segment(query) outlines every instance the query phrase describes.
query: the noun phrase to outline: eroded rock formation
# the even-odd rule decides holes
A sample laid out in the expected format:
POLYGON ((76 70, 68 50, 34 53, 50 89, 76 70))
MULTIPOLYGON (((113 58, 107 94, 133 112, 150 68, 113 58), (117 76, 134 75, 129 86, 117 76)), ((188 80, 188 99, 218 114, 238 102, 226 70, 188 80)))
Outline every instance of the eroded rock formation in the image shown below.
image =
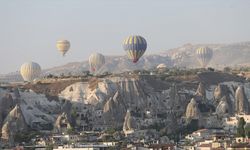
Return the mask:
POLYGON ((206 91, 205 86, 201 81, 199 84, 196 92, 195 95, 202 98, 202 99, 206 98, 206 91))
POLYGON ((216 109, 216 114, 219 114, 217 115, 222 116, 226 114, 229 114, 233 111, 231 107, 228 103, 227 101, 228 101, 226 96, 223 96, 220 101, 216 109))
POLYGON ((199 119, 200 115, 200 111, 198 107, 198 105, 195 99, 193 97, 187 106, 186 111, 186 118, 191 119, 199 119))
POLYGON ((134 118, 132 117, 130 112, 128 109, 127 112, 125 116, 123 125, 123 129, 124 133, 126 131, 134 130, 136 127, 134 118))
POLYGON ((218 85, 215 89, 213 94, 215 102, 218 103, 219 103, 220 99, 224 96, 227 96, 228 97, 230 92, 227 86, 226 85, 218 84, 218 85))
POLYGON ((3 123, 4 119, 15 105, 14 101, 11 95, 12 94, 6 93, 2 99, 0 99, 0 126, 4 124, 3 123))
POLYGON ((67 131, 67 130, 72 128, 72 120, 71 116, 67 113, 64 112, 58 116, 54 125, 54 131, 57 132, 63 132, 67 131))
POLYGON ((4 144, 8 144, 9 146, 13 146, 14 144, 14 140, 13 135, 9 122, 6 122, 3 126, 1 130, 2 130, 1 135, 2 133, 1 139, 4 144))
POLYGON ((236 88, 235 97, 235 112, 241 114, 239 113, 249 114, 249 103, 245 93, 244 88, 243 86, 238 86, 237 90, 236 88))
POLYGON ((6 118, 5 117, 4 123, 7 123, 8 122, 12 132, 14 134, 18 132, 28 131, 27 130, 28 128, 26 123, 25 120, 24 116, 21 109, 20 105, 16 105, 10 112, 6 118))

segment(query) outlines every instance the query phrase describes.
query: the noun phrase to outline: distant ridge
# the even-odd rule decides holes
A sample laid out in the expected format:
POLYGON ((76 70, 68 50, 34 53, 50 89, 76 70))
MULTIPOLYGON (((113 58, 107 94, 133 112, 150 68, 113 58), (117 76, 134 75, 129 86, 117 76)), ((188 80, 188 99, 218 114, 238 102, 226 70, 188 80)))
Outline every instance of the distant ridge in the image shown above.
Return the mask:
MULTIPOLYGON (((137 64, 133 64, 126 56, 106 56, 106 64, 101 68, 100 72, 107 72, 105 71, 116 73, 133 70, 142 69, 146 69, 155 68, 159 64, 163 63, 170 67, 176 66, 177 67, 184 67, 191 68, 200 67, 196 58, 195 51, 198 47, 204 46, 208 46, 214 50, 214 55, 209 65, 211 67, 223 69, 226 66, 236 67, 239 66, 250 66, 250 41, 246 41, 248 42, 243 42, 223 44, 194 44, 188 43, 181 46, 177 48, 174 48, 160 52, 160 53, 144 55, 137 64)), ((56 75, 65 74, 65 75, 69 74, 76 75, 81 74, 89 69, 88 61, 84 61, 82 62, 71 62, 64 65, 51 68, 43 70, 43 75, 53 74, 56 75)), ((14 72, 3 75, 0 75, 0 81, 21 81, 22 79, 18 72, 14 72)))

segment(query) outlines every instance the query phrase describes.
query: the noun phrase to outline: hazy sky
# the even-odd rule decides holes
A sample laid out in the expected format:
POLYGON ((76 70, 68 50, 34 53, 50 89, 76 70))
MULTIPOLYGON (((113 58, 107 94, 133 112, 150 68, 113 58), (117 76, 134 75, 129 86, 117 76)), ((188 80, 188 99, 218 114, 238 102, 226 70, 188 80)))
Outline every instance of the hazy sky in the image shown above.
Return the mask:
POLYGON ((19 70, 21 64, 27 61, 34 61, 39 63, 43 69, 64 64, 68 62, 86 60, 92 52, 97 51, 107 55, 125 55, 121 45, 122 40, 129 35, 138 34, 144 36, 148 43, 147 53, 153 53, 182 45, 186 43, 226 43, 250 40, 250 0, 0 0, 0 75, 9 72, 19 70), (71 48, 64 58, 60 55, 55 46, 57 39, 68 39, 71 43, 71 48))

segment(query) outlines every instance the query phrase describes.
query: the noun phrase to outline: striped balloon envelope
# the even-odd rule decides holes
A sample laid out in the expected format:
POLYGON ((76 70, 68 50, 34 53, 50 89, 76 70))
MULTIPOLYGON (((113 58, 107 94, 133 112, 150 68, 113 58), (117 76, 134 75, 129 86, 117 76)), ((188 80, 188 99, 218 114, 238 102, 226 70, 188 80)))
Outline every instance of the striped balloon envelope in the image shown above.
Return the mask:
POLYGON ((145 52, 147 47, 147 43, 145 39, 141 36, 137 35, 135 36, 130 36, 126 38, 123 42, 123 47, 124 49, 127 53, 128 58, 132 60, 134 64, 135 63, 136 63, 145 52))
POLYGON ((93 72, 97 72, 105 63, 105 56, 99 53, 94 53, 89 56, 89 61, 90 71, 93 72))
POLYGON ((67 40, 58 40, 56 44, 56 46, 59 52, 64 56, 65 56, 65 55, 70 48, 70 42, 67 40))
POLYGON ((197 58, 201 66, 204 68, 206 67, 212 58, 213 54, 213 50, 211 48, 207 47, 201 47, 197 49, 196 52, 197 58))
POLYGON ((41 73, 41 68, 39 64, 34 62, 29 62, 22 64, 20 71, 21 76, 23 77, 24 81, 28 81, 30 82, 37 78, 38 78, 41 73))

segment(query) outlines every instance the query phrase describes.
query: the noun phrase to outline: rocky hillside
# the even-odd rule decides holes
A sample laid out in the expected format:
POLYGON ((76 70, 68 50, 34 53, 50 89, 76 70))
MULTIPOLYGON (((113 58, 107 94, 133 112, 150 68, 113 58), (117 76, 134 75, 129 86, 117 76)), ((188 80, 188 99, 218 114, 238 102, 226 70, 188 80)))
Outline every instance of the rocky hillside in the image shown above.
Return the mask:
MULTIPOLYGON (((186 44, 180 47, 164 51, 153 55, 149 55, 145 54, 140 60, 137 64, 134 64, 129 61, 126 56, 106 56, 106 64, 101 68, 100 73, 107 72, 117 73, 134 70, 141 69, 150 69, 155 68, 159 64, 163 63, 170 67, 176 66, 179 67, 200 67, 195 55, 195 51, 198 47, 203 46, 207 46, 213 48, 214 52, 214 55, 209 66, 221 69, 228 65, 233 67, 238 66, 249 66, 250 64, 249 57, 250 59, 250 42, 241 42, 243 43, 221 44, 196 44, 194 45, 190 44, 186 44)), ((77 75, 81 74, 89 69, 88 62, 84 61, 85 62, 72 62, 64 65, 43 70, 43 74, 42 76, 50 74, 59 75, 63 74, 67 75, 69 74, 73 75, 77 75)), ((7 81, 23 81, 18 72, 14 72, 6 75, 0 75, 0 82, 7 81)))
POLYGON ((209 72, 208 71, 191 74, 192 78, 180 78, 178 75, 170 76, 164 73, 153 75, 122 74, 114 76, 108 76, 100 78, 94 77, 83 79, 74 80, 70 79, 51 80, 35 83, 29 83, 22 85, 8 85, 0 88, 0 114, 1 112, 0 124, 2 128, 2 139, 6 139, 9 135, 28 130, 50 130, 54 132, 65 132, 72 128, 79 131, 87 131, 92 130, 99 131, 106 130, 111 128, 117 130, 128 130, 155 129, 159 132, 169 134, 180 131, 182 132, 187 127, 191 120, 196 120, 199 127, 223 127, 222 118, 239 113, 249 114, 250 84, 244 78, 229 74, 218 72, 209 72))
POLYGON ((178 48, 175 48, 162 52, 162 56, 169 56, 174 62, 172 63, 177 66, 196 67, 199 65, 196 59, 195 52, 195 50, 199 47, 203 46, 207 46, 213 49, 214 52, 213 57, 209 65, 210 66, 217 68, 222 68, 226 66, 233 66, 231 67, 238 66, 249 66, 250 64, 249 58, 250 54, 250 42, 240 42, 242 43, 221 44, 196 44, 194 45, 189 43, 182 46, 178 48))
MULTIPOLYGON (((111 72, 118 73, 126 71, 141 69, 151 69, 162 63, 170 67, 176 66, 183 67, 200 67, 195 54, 196 49, 202 46, 206 46, 211 47, 214 51, 213 57, 209 66, 217 68, 223 68, 226 66, 249 66, 250 64, 249 57, 250 59, 250 42, 241 42, 243 43, 221 44, 194 44, 196 45, 189 44, 184 44, 183 46, 164 51, 158 54, 150 55, 145 54, 145 56, 141 58, 138 64, 134 64, 129 61, 126 56, 106 57, 106 63, 100 72, 104 72, 106 71, 111 72)), ((58 74, 63 72, 67 73, 70 72, 74 73, 78 73, 85 70, 88 70, 88 61, 84 62, 79 62, 66 64, 66 65, 45 70, 46 73, 58 74)))

